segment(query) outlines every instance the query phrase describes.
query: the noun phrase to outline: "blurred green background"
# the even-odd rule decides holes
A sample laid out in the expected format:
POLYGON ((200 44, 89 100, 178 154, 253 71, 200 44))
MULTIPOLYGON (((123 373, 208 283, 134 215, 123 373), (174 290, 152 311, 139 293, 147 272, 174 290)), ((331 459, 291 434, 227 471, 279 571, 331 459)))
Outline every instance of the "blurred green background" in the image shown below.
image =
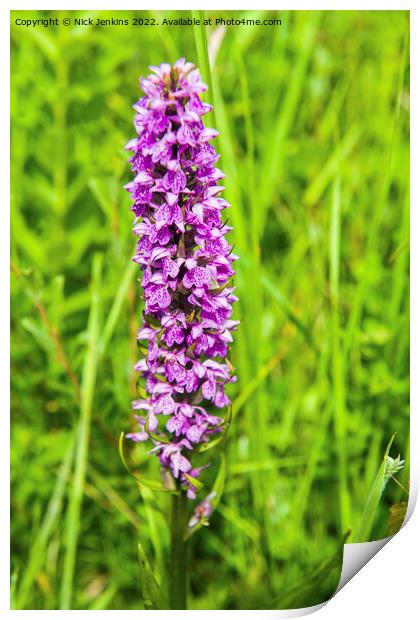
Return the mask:
MULTIPOLYGON (((344 531, 357 531, 367 497, 391 434, 397 433, 390 454, 407 460, 397 480, 407 488, 409 476, 409 281, 409 12, 238 12, 242 18, 282 17, 282 26, 208 28, 220 167, 227 173, 225 197, 232 205, 229 214, 238 261, 235 282, 240 300, 235 315, 242 321, 231 355, 240 379, 231 389, 235 415, 226 447, 228 478, 221 503, 210 524, 192 537, 190 554, 191 608, 232 609, 299 607, 319 603, 334 591, 341 569, 340 548, 344 531)), ((16 27, 15 18, 62 17, 164 17, 156 12, 12 12, 12 596, 14 608, 59 608, 70 591, 71 607, 82 609, 135 609, 140 607, 137 541, 142 540, 158 580, 166 584, 168 551, 167 498, 139 488, 122 468, 117 447, 119 433, 131 427, 130 401, 135 395, 136 332, 142 309, 136 267, 130 263, 134 245, 129 195, 121 188, 131 175, 123 147, 134 134, 132 105, 140 95, 138 79, 150 65, 183 57, 197 63, 193 27, 16 27)), ((403 489, 390 480, 376 512, 370 538, 377 539, 389 534, 390 506, 407 499, 403 489)), ((130 462, 153 478, 157 466, 144 447, 126 448, 130 462)), ((166 18, 189 17, 188 13, 166 12, 166 18)))

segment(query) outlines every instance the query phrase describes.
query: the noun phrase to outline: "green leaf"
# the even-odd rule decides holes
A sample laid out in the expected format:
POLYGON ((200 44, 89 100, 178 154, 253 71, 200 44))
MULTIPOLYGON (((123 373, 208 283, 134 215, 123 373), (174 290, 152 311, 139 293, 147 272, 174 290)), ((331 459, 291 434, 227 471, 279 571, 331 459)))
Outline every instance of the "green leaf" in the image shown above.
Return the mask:
POLYGON ((147 355, 148 353, 148 347, 144 345, 141 341, 137 340, 137 345, 138 351, 144 355, 147 355))
POLYGON ((136 481, 140 485, 155 491, 162 492, 174 492, 174 491, 165 487, 161 482, 146 478, 142 476, 139 476, 132 471, 127 462, 125 457, 124 450, 124 434, 125 433, 121 432, 119 440, 119 454, 123 465, 126 470, 136 481))
POLYGON ((204 486, 202 482, 196 478, 193 477, 188 475, 187 473, 184 473, 185 478, 186 478, 191 485, 198 491, 200 491, 203 487, 204 486))
POLYGON ((149 610, 153 609, 158 610, 166 610, 170 609, 169 605, 166 600, 154 576, 150 563, 142 545, 139 542, 138 547, 138 555, 140 570, 140 584, 142 601, 145 609, 149 610))
POLYGON ((377 509, 384 487, 386 471, 387 459, 389 452, 395 436, 395 433, 391 438, 388 444, 382 461, 372 486, 366 502, 359 527, 354 536, 352 542, 366 542, 370 540, 370 535, 377 509))
POLYGON ((216 437, 212 440, 206 443, 200 445, 200 446, 197 450, 200 454, 214 448, 219 444, 225 439, 231 424, 232 416, 232 406, 229 406, 227 415, 224 421, 223 426, 223 431, 216 437))
POLYGON ((144 428, 146 433, 148 434, 150 438, 156 441, 161 443, 165 443, 169 444, 170 443, 170 439, 166 436, 157 434, 151 431, 150 430, 149 425, 150 423, 148 418, 146 417, 144 428))
POLYGON ((136 384, 136 388, 139 396, 143 399, 147 399, 148 396, 144 386, 144 381, 143 377, 139 376, 137 379, 136 384))

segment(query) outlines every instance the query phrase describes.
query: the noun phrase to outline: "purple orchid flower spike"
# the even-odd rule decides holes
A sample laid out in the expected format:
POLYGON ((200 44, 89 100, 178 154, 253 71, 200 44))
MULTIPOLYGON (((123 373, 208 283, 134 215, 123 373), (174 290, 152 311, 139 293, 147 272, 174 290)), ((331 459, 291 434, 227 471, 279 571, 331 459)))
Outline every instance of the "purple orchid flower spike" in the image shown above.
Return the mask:
MULTIPOLYGON (((141 267, 145 306, 138 339, 146 355, 135 366, 145 384, 145 396, 133 402, 133 409, 142 411, 142 416, 136 416, 140 431, 126 435, 135 442, 150 441, 162 467, 178 481, 190 499, 196 498, 196 485, 192 484, 204 467, 193 467, 192 460, 197 449, 222 430, 224 420, 221 412, 230 404, 224 387, 236 379, 227 360, 229 346, 238 322, 231 319, 232 305, 236 300, 234 288, 228 284, 234 273, 232 265, 237 258, 225 237, 231 229, 223 223, 221 212, 230 205, 219 195, 224 188, 216 184, 224 175, 215 165, 219 156, 210 143, 218 131, 204 127, 202 117, 212 108, 199 97, 207 88, 194 65, 180 58, 173 67, 166 63, 150 68, 153 73, 140 82, 145 95, 134 105, 137 136, 125 146, 132 154, 130 161, 135 178, 125 186, 134 201, 131 210, 135 213, 134 232, 138 238, 137 250, 133 260, 141 267)), ((208 497, 199 512, 207 513, 208 497)))

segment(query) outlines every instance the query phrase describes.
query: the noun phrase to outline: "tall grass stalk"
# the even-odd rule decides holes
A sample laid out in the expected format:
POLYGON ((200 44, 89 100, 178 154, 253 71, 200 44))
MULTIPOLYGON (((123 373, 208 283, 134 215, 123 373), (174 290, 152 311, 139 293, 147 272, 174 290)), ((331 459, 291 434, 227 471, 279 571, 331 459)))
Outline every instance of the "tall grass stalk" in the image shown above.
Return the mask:
MULTIPOLYGON (((208 45, 207 41, 206 28, 204 24, 205 16, 204 11, 199 10, 195 11, 191 11, 193 18, 199 20, 199 25, 194 25, 194 35, 196 47, 198 62, 203 80, 208 86, 208 91, 205 98, 207 102, 213 105, 213 87, 212 76, 208 52, 208 45)), ((206 123, 208 126, 212 127, 214 123, 214 113, 213 110, 208 113, 206 123)))
POLYGON ((333 186, 331 208, 330 237, 330 289, 331 311, 332 361, 333 390, 334 400, 334 418, 336 442, 336 448, 338 455, 338 476, 340 523, 341 533, 347 531, 351 524, 351 512, 347 478, 347 445, 346 436, 347 428, 346 415, 345 376, 340 323, 340 299, 339 294, 341 233, 341 185, 339 177, 336 177, 333 186))
POLYGON ((80 528, 81 514, 81 506, 83 498, 88 458, 88 453, 93 401, 97 370, 98 350, 98 343, 100 331, 100 291, 102 267, 102 255, 96 254, 93 260, 92 270, 91 301, 87 334, 87 347, 83 371, 81 394, 81 401, 80 416, 77 428, 77 436, 73 485, 70 490, 69 504, 67 514, 64 539, 65 551, 60 597, 60 609, 65 610, 71 607, 73 596, 73 586, 77 549, 80 528))

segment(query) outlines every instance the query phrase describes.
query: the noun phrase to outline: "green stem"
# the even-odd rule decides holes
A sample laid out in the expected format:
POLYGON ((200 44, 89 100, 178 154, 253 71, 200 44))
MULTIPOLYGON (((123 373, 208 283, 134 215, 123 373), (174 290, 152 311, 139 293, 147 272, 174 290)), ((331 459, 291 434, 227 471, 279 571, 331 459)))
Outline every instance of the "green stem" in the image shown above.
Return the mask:
POLYGON ((408 495, 409 495, 409 492, 406 487, 405 487, 393 476, 391 477, 394 482, 408 495))
POLYGON ((187 519, 187 500, 185 492, 180 490, 179 494, 173 495, 172 500, 171 531, 171 573, 170 592, 171 608, 177 610, 183 610, 187 609, 187 544, 184 537, 187 519))

